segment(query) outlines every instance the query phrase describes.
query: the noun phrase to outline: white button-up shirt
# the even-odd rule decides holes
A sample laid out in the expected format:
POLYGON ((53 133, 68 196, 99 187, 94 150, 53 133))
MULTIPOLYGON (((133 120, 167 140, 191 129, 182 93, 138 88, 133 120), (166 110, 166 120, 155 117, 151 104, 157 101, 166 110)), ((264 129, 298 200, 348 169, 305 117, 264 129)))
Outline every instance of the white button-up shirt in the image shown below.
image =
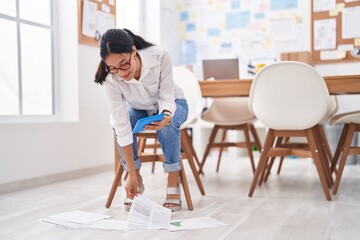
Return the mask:
POLYGON ((118 74, 108 74, 104 83, 105 88, 110 107, 110 122, 118 137, 117 140, 120 146, 125 146, 133 143, 133 137, 128 110, 128 106, 135 109, 142 110, 146 110, 149 115, 155 114, 164 110, 169 110, 172 114, 176 111, 175 99, 183 99, 184 95, 181 89, 174 83, 172 73, 172 66, 171 59, 168 53, 158 46, 152 46, 138 51, 142 63, 140 80, 132 79, 128 81, 123 80, 118 74))

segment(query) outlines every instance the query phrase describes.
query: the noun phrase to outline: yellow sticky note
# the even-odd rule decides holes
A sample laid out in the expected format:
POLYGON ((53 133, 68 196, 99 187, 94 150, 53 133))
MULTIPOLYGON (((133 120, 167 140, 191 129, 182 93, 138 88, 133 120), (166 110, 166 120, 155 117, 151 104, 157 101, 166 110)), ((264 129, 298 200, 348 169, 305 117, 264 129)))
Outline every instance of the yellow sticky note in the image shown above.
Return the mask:
POLYGON ((337 16, 338 15, 338 11, 335 7, 334 9, 330 9, 329 12, 329 16, 337 16))
POLYGON ((180 11, 181 10, 183 9, 183 5, 181 4, 177 4, 176 6, 176 10, 180 11))
POLYGON ((303 21, 301 16, 297 16, 295 17, 296 23, 302 23, 303 21))
POLYGON ((181 37, 182 40, 186 40, 187 38, 187 34, 185 33, 181 33, 180 39, 181 37))
POLYGON ((197 16, 197 12, 195 11, 191 11, 190 14, 191 21, 192 19, 193 21, 196 20, 197 16))
POLYGON ((344 59, 346 56, 346 52, 342 51, 339 51, 338 49, 337 54, 337 58, 340 59, 344 59))
POLYGON ((214 38, 212 41, 213 46, 214 45, 218 45, 220 43, 220 39, 218 38, 214 38))
POLYGON ((360 38, 355 38, 354 41, 354 45, 356 46, 360 46, 360 38))
POLYGON ((184 23, 180 23, 178 26, 178 30, 181 32, 185 32, 185 24, 184 23))
POLYGON ((338 12, 342 12, 345 6, 345 3, 338 3, 337 5, 336 3, 336 8, 338 12))

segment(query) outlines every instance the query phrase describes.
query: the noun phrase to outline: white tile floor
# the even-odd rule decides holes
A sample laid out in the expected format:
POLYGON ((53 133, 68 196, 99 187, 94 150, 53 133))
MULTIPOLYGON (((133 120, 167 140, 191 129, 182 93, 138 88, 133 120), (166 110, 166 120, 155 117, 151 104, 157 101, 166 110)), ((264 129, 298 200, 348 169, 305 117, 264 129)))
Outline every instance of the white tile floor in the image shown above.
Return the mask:
MULTIPOLYGON (((215 159, 209 159, 204 169, 206 175, 202 178, 206 193, 205 197, 201 195, 189 170, 186 166, 194 207, 194 211, 188 211, 184 200, 183 211, 173 214, 172 219, 176 219, 209 216, 226 223, 227 227, 172 233, 164 231, 155 231, 151 230, 122 232, 114 232, 85 229, 65 230, 36 221, 41 218, 58 213, 77 209, 87 211, 112 215, 114 219, 126 220, 127 213, 123 210, 122 201, 124 197, 123 189, 119 188, 111 208, 107 210, 104 206, 112 180, 113 172, 108 172, 92 176, 35 188, 8 194, 0 195, 0 239, 8 240, 15 239, 39 239, 43 240, 68 239, 74 240, 83 239, 183 239, 325 239, 359 239, 360 233, 360 165, 346 166, 338 195, 333 197, 332 201, 326 201, 315 168, 309 159, 285 159, 281 176, 271 175, 267 184, 257 188, 252 199, 247 196, 252 177, 249 160, 245 158, 229 159, 225 155, 219 173, 215 172, 215 159)), ((166 177, 161 168, 161 164, 157 165, 155 174, 150 174, 150 164, 144 164, 142 173, 147 187, 144 195, 161 204, 165 196, 165 184, 166 177)))

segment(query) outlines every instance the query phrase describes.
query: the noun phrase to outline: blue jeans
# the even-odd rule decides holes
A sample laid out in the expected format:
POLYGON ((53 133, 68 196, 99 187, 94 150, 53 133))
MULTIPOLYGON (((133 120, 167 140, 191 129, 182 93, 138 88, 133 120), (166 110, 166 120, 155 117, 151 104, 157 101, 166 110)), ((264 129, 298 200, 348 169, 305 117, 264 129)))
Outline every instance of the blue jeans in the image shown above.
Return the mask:
MULTIPOLYGON (((185 99, 175 99, 176 106, 176 110, 172 118, 172 122, 170 125, 166 126, 159 130, 157 130, 158 140, 160 143, 165 159, 163 166, 165 172, 170 172, 179 171, 181 168, 180 157, 181 159, 181 149, 180 128, 181 124, 186 121, 188 114, 188 107, 187 103, 185 99)), ((133 129, 138 119, 148 117, 148 113, 144 110, 140 110, 129 108, 128 113, 129 111, 131 125, 133 129)), ((140 169, 141 163, 139 159, 138 152, 137 139, 136 134, 133 134, 133 149, 135 164, 135 169, 140 169)), ((128 169, 120 147, 118 144, 118 148, 122 161, 123 167, 127 172, 128 169)))

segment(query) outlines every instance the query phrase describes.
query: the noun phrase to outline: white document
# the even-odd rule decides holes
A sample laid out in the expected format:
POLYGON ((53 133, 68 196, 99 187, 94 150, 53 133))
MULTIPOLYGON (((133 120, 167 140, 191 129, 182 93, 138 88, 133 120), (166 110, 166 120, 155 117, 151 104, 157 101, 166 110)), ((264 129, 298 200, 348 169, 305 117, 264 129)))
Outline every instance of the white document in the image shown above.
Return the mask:
POLYGON ((108 13, 110 13, 111 9, 109 5, 108 7, 108 5, 103 3, 101 6, 102 11, 108 13))
POLYGON ((87 36, 90 37, 94 37, 96 36, 96 32, 97 10, 97 5, 96 3, 85 0, 84 0, 83 5, 82 25, 82 34, 87 36))
POLYGON ((320 60, 335 60, 344 59, 346 56, 346 52, 338 50, 330 50, 326 51, 320 51, 320 60))
POLYGON ((356 7, 352 7, 344 8, 342 14, 342 38, 345 39, 357 38, 360 37, 360 29, 359 25, 360 15, 360 6, 356 7))
POLYGON ((314 23, 314 49, 316 50, 331 49, 335 49, 336 47, 336 19, 332 18, 331 19, 327 19, 315 20, 314 23))
POLYGON ((277 53, 283 53, 295 51, 299 51, 301 50, 300 45, 301 47, 300 39, 297 39, 293 40, 286 40, 274 41, 275 48, 277 53))
POLYGON ((77 210, 76 211, 66 212, 50 216, 48 218, 65 221, 68 222, 73 223, 84 224, 88 224, 102 219, 111 218, 111 216, 88 212, 77 210))
POLYGON ((105 33, 108 29, 112 29, 115 28, 115 16, 109 13, 102 12, 98 12, 97 19, 97 30, 101 35, 105 33))
POLYGON ((45 223, 57 226, 58 227, 63 228, 68 230, 72 229, 76 229, 80 227, 82 224, 68 222, 68 221, 61 220, 53 218, 47 217, 48 218, 41 219, 38 221, 45 223))
POLYGON ((297 38, 296 31, 296 25, 293 18, 283 18, 281 19, 271 19, 270 22, 270 30, 271 34, 275 40, 293 40, 297 38))
POLYGON ((209 217, 204 217, 202 218, 183 219, 181 220, 174 220, 170 222, 169 231, 179 231, 197 229, 205 228, 209 228, 225 226, 226 224, 209 217))
POLYGON ((115 220, 109 219, 106 219, 98 221, 92 223, 88 225, 82 226, 85 228, 95 229, 108 230, 122 231, 126 231, 127 222, 123 220, 115 220))
POLYGON ((314 0, 313 3, 313 10, 314 12, 329 11, 330 9, 334 9, 336 5, 336 0, 314 0))
POLYGON ((346 51, 344 52, 348 51, 352 51, 354 49, 354 45, 352 44, 339 44, 337 48, 337 49, 341 51, 346 51))
POLYGON ((127 229, 168 229, 170 222, 171 214, 171 210, 164 207, 156 203, 141 195, 135 197, 130 209, 127 219, 127 229))

